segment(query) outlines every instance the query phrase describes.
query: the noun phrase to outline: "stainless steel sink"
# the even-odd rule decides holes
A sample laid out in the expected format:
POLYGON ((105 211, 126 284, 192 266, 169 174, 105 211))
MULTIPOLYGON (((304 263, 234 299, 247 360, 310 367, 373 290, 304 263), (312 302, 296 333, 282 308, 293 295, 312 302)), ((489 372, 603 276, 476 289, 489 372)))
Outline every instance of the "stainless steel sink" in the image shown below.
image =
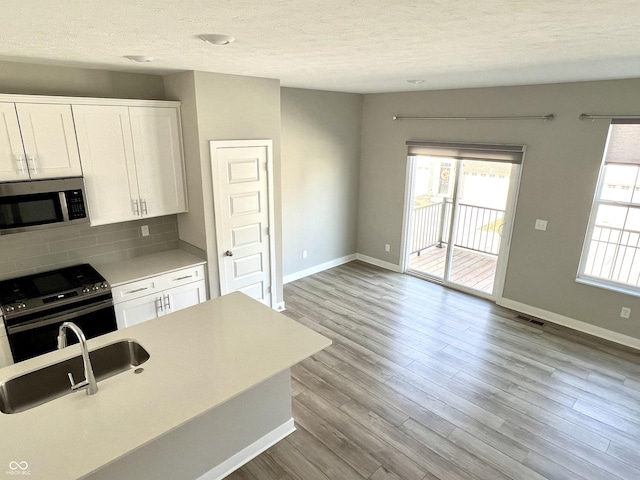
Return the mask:
MULTIPOLYGON (((32 408, 72 392, 68 376, 69 371, 76 379, 84 376, 82 359, 79 355, 69 359, 23 374, 0 383, 0 412, 7 414, 18 413, 32 408)), ((122 340, 88 352, 97 382, 135 368, 146 362, 150 357, 149 353, 139 344, 132 340, 122 340)))

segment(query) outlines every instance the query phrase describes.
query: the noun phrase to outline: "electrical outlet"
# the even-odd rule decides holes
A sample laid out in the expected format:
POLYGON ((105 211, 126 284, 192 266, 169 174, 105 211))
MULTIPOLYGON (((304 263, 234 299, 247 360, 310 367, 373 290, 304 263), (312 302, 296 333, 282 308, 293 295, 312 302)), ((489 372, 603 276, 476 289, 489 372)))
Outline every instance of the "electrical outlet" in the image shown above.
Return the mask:
POLYGON ((149 226, 147 225, 143 225, 141 228, 141 233, 143 237, 148 236, 149 236, 149 226))
POLYGON ((625 319, 629 319, 631 314, 631 308, 627 307, 622 307, 621 311, 620 316, 621 317, 625 319))
POLYGON ((385 250, 386 252, 390 252, 390 248, 391 248, 390 244, 385 244, 385 250))
POLYGON ((307 258, 308 254, 307 250, 303 250, 302 253, 302 258, 305 259, 307 258))
POLYGON ((537 230, 546 231, 547 227, 547 222, 546 220, 536 219, 535 225, 535 229, 537 230))

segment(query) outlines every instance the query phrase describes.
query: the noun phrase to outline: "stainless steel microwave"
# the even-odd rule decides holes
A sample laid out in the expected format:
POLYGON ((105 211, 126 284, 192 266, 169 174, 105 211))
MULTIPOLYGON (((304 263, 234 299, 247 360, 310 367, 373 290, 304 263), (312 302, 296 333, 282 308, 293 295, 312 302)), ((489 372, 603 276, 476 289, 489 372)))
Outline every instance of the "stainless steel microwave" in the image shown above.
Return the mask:
POLYGON ((81 177, 4 183, 0 183, 0 235, 11 233, 17 233, 31 230, 89 222, 84 193, 84 183, 81 177))

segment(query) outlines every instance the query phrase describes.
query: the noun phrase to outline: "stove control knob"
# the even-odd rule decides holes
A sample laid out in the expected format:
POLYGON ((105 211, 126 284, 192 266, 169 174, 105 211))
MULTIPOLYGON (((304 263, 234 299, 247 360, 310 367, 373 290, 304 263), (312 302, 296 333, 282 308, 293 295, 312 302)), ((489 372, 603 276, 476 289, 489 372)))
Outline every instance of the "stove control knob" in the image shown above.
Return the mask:
POLYGON ((101 283, 100 288, 104 289, 108 288, 108 284, 106 282, 102 282, 104 283, 101 283))
POLYGON ((7 306, 6 309, 7 312, 13 312, 15 309, 15 307, 11 305, 9 306, 7 306))
POLYGON ((85 287, 82 289, 82 293, 87 293, 91 290, 89 288, 85 287))
POLYGON ((97 291, 99 289, 98 285, 94 285, 92 288, 93 291, 97 291))

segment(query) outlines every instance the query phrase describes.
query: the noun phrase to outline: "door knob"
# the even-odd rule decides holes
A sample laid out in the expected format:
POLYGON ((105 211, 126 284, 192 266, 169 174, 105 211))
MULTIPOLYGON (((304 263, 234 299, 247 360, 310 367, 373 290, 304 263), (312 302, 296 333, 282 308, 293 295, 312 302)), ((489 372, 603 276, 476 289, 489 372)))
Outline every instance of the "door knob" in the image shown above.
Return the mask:
POLYGON ((228 257, 232 257, 233 256, 233 252, 229 250, 228 250, 224 252, 224 255, 228 257))

